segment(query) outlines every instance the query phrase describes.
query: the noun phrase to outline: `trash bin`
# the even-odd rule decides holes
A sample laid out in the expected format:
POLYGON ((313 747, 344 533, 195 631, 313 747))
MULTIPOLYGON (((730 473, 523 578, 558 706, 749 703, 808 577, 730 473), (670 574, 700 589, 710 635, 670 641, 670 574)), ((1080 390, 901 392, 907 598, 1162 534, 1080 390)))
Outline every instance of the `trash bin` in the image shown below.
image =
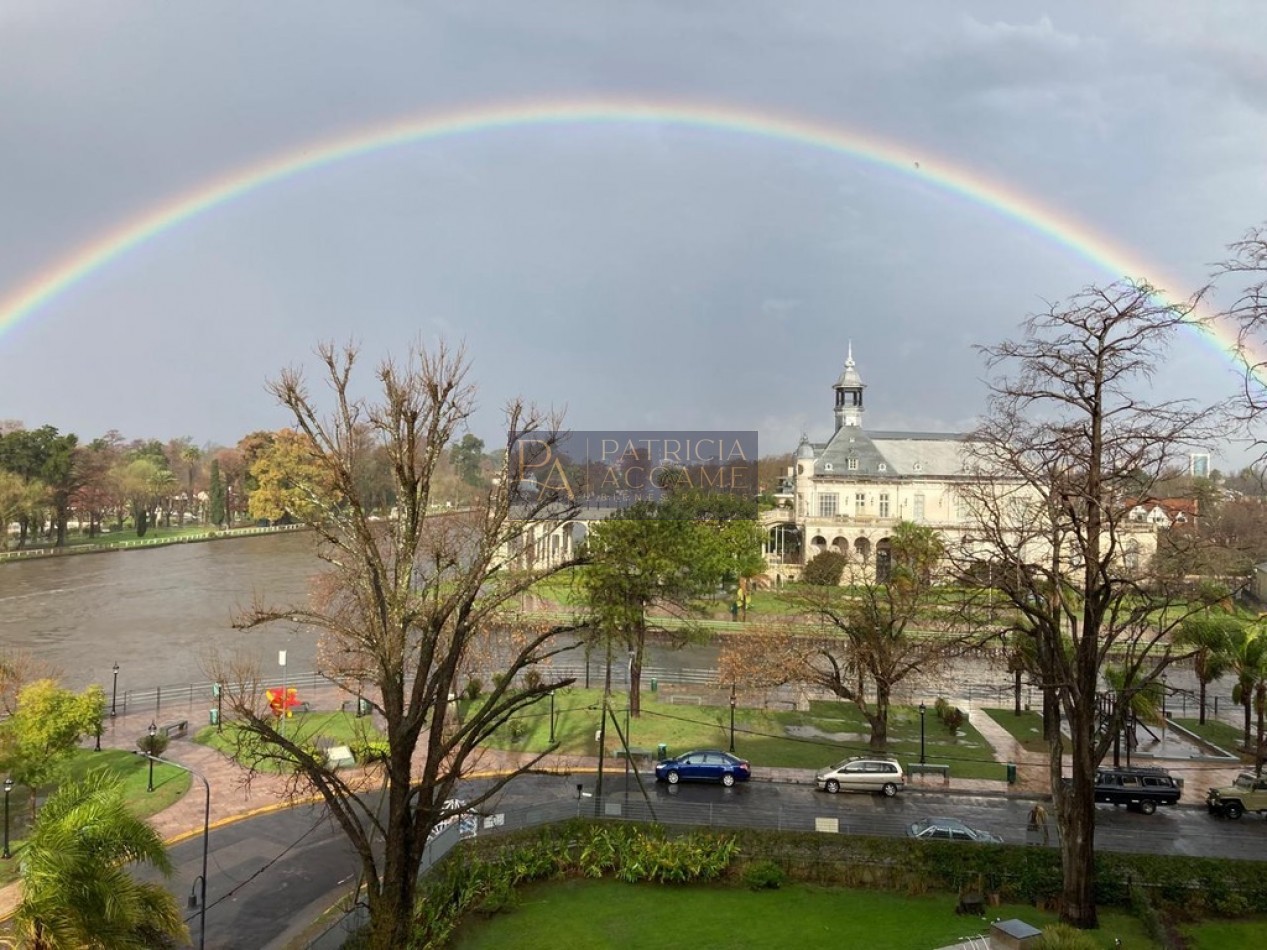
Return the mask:
POLYGON ((1008 784, 1012 785, 1016 784, 1017 778, 1017 765, 1011 761, 1006 764, 1006 779, 1008 784))
POLYGON ((362 717, 368 715, 370 712, 370 704, 368 700, 358 697, 357 702, 357 717, 362 717))
POLYGON ((219 710, 214 708, 209 710, 209 719, 210 725, 218 725, 219 721, 219 710))
POLYGON ((657 747, 657 756, 658 760, 663 761, 668 758, 667 744, 661 742, 657 747))
POLYGON ((653 693, 658 691, 658 679, 655 677, 651 677, 650 682, 650 689, 653 693))

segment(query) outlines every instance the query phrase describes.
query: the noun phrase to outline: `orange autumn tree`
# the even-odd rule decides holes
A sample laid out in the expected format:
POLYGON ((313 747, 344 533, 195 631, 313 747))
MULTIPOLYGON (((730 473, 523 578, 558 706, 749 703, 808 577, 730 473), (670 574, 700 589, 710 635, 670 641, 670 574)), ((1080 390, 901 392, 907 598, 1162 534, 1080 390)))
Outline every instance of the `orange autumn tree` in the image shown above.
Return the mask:
POLYGON ((302 522, 318 511, 327 502, 335 488, 332 479, 321 463, 318 450, 309 436, 288 428, 277 431, 250 467, 250 474, 258 486, 250 493, 248 509, 252 519, 276 522, 289 517, 302 522))

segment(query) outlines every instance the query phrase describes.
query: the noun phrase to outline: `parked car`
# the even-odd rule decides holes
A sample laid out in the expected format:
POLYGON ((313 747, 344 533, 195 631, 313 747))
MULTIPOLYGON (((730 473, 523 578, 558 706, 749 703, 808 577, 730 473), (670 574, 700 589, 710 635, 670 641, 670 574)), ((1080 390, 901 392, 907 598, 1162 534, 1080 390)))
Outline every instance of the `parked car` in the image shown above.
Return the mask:
POLYGON ((1097 770, 1094 798, 1095 802, 1126 806, 1131 810, 1136 810, 1149 815, 1154 813, 1158 805, 1175 805, 1181 796, 1181 785, 1163 768, 1153 767, 1105 768, 1097 770))
POLYGON ((972 828, 957 819, 940 817, 919 820, 908 827, 908 837, 928 840, 942 840, 965 841, 984 843, 1002 843, 1003 839, 999 836, 982 830, 972 828))
POLYGON ((726 752, 718 750, 699 750, 661 761, 655 766, 656 779, 674 785, 681 781, 719 781, 727 787, 733 786, 736 781, 746 781, 750 778, 751 770, 748 762, 726 752))
POLYGON ((816 776, 817 788, 834 794, 840 791, 851 791, 881 793, 887 797, 894 796, 905 787, 903 768, 895 759, 884 757, 852 757, 831 768, 819 772, 816 776))
POLYGON ((1257 777, 1251 773, 1241 773, 1232 785, 1219 788, 1210 788, 1207 794, 1207 808, 1210 813, 1237 820, 1246 812, 1254 812, 1267 815, 1267 778, 1257 777))

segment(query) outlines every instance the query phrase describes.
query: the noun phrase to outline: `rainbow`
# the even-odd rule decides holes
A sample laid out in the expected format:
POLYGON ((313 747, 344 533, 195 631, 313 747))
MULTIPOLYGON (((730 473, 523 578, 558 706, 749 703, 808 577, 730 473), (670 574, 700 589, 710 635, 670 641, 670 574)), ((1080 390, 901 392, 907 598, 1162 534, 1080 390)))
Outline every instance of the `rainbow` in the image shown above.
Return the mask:
MULTIPOLYGON (((1076 219, 1008 187, 904 145, 806 120, 723 106, 682 103, 652 103, 607 98, 578 101, 480 107, 377 125, 303 146, 238 169, 161 204, 75 250, 0 300, 0 335, 116 259, 189 220, 283 180, 394 147, 517 128, 583 125, 636 125, 679 126, 782 141, 845 156, 918 178, 1014 221, 1102 268, 1113 280, 1126 275, 1149 280, 1154 286, 1174 288, 1180 284, 1163 278, 1124 247, 1116 245, 1076 219)), ((1202 323, 1196 327, 1204 339, 1242 366, 1245 360, 1231 331, 1202 323)))

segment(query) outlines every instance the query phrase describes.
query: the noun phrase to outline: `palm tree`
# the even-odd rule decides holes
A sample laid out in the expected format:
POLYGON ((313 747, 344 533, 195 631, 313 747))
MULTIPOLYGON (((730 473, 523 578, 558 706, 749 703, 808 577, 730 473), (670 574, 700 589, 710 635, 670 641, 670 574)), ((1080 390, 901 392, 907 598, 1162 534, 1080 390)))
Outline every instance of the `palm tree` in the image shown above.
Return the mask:
MULTIPOLYGON (((1124 667, 1109 666, 1104 668, 1102 676, 1116 698, 1115 705, 1120 716, 1119 733, 1128 728, 1132 733, 1128 738, 1128 764, 1130 743, 1134 740, 1133 732, 1137 720, 1155 724, 1162 723, 1163 684, 1155 679, 1141 685, 1134 679, 1135 669, 1129 674, 1124 667)), ((1115 750, 1114 765, 1118 764, 1115 750)))
POLYGON ((1230 632, 1227 671, 1235 677, 1232 697, 1233 701, 1242 705, 1244 713, 1244 733, 1243 742, 1245 750, 1251 749, 1251 710, 1255 692, 1259 684, 1267 678, 1267 638, 1260 629, 1243 626, 1230 632))
POLYGON ((176 899, 159 884, 135 881, 128 866, 144 862, 169 875, 172 868, 161 838, 148 823, 132 814, 126 806, 119 778, 97 770, 81 781, 64 783, 44 804, 21 855, 22 898, 14 917, 21 945, 32 950, 60 950, 64 948, 94 948, 98 950, 135 950, 170 946, 189 937, 176 899))
POLYGON ((1225 614, 1217 615, 1206 614, 1190 617, 1181 624, 1175 638, 1175 643, 1178 648, 1192 650, 1194 670, 1199 686, 1199 724, 1206 724, 1207 686, 1228 672, 1233 632, 1243 625, 1233 617, 1225 614))

